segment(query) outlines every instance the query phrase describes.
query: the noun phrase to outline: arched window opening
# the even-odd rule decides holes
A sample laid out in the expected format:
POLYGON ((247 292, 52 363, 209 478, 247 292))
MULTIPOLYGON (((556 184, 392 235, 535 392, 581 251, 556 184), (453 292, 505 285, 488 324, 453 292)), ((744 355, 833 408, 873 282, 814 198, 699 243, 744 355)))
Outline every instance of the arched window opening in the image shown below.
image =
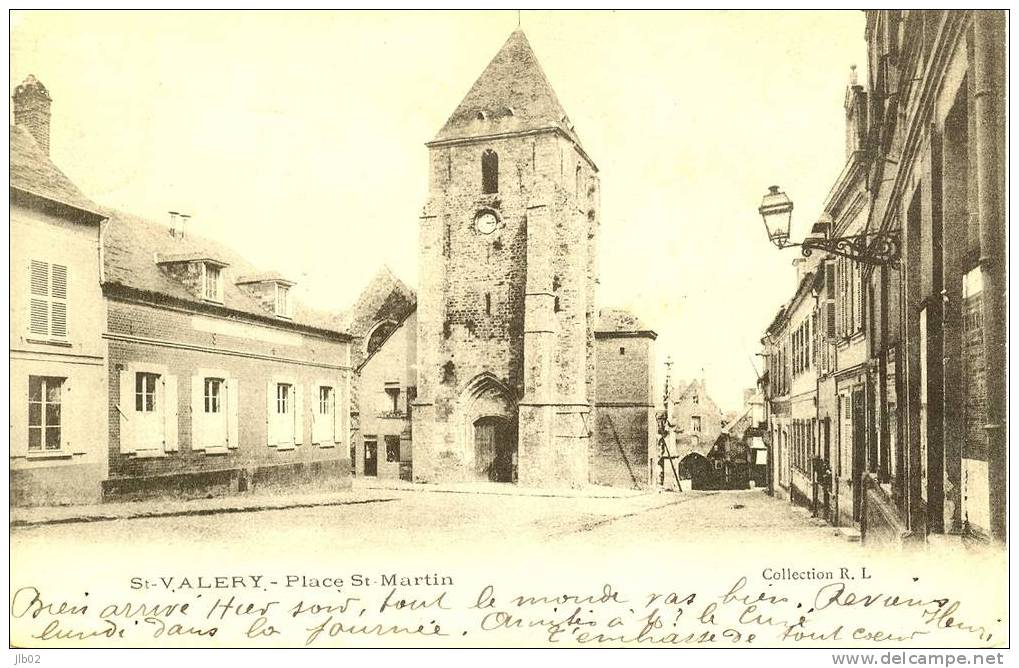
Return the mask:
POLYGON ((492 194, 498 192, 498 156, 492 149, 488 149, 483 152, 481 160, 482 170, 482 189, 484 194, 492 194))
POLYGON ((582 169, 580 164, 577 164, 575 172, 575 193, 578 199, 581 193, 582 182, 582 169))
POLYGON ((397 324, 392 321, 384 321, 379 323, 371 330, 367 340, 366 349, 366 354, 371 355, 384 343, 396 328, 397 324))

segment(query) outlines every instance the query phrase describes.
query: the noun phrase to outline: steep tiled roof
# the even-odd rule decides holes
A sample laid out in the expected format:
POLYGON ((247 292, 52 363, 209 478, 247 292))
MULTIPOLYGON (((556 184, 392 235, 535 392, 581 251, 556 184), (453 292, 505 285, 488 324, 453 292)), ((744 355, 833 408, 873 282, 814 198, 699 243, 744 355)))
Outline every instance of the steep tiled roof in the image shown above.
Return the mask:
POLYGON ((103 209, 86 197, 75 185, 50 159, 26 130, 17 126, 10 126, 10 188, 25 192, 57 202, 94 215, 100 218, 105 217, 103 209))
MULTIPOLYGON (((352 335, 363 339, 376 324, 383 321, 390 321, 394 323, 402 323, 417 307, 415 292, 392 273, 388 267, 383 266, 362 291, 354 305, 346 315, 346 324, 352 335)), ((351 359, 355 368, 363 364, 369 356, 362 345, 352 346, 351 359)))
POLYGON ((439 141, 542 129, 558 128, 579 145, 579 140, 571 123, 546 77, 523 31, 517 28, 510 36, 474 84, 433 141, 439 141))
POLYGON ((745 410, 735 416, 722 428, 721 433, 728 434, 733 433, 738 437, 742 437, 743 433, 746 429, 752 425, 752 406, 748 406, 745 410))
POLYGON ((706 383, 702 378, 697 378, 687 383, 677 383, 674 387, 671 393, 673 397, 672 401, 675 403, 681 402, 687 397, 691 395, 696 394, 701 405, 708 407, 714 412, 721 415, 722 411, 707 392, 706 383))
POLYGON ((238 277, 262 273, 228 246, 190 234, 184 239, 171 236, 167 227, 134 215, 111 210, 104 241, 104 255, 105 285, 115 288, 119 286, 161 297, 167 297, 209 307, 208 303, 191 293, 184 284, 158 265, 157 260, 162 257, 210 257, 227 264, 223 277, 223 308, 272 320, 284 325, 289 322, 299 325, 341 333, 346 333, 336 326, 336 315, 321 312, 294 301, 294 318, 287 320, 276 318, 263 304, 245 289, 234 284, 238 277))
POLYGON ((414 291, 393 274, 390 268, 383 266, 361 292, 357 300, 349 313, 351 333, 357 336, 364 336, 373 325, 382 320, 400 321, 416 307, 416 295, 414 291))

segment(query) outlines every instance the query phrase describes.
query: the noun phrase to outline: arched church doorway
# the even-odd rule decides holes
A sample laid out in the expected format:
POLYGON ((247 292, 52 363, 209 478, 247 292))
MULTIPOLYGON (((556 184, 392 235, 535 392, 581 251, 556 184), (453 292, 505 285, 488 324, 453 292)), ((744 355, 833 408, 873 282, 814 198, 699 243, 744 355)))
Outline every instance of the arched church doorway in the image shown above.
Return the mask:
POLYGON ((517 454, 517 442, 515 426, 508 420, 500 416, 485 416, 474 421, 475 473, 480 478, 495 482, 516 482, 517 454))

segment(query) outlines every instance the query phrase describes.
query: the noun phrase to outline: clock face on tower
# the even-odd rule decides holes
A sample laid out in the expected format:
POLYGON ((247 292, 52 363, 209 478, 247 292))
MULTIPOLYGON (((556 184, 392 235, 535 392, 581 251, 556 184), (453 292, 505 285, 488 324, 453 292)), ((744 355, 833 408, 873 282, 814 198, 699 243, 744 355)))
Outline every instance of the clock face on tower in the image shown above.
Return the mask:
POLYGON ((474 225, 478 233, 485 234, 489 234, 496 230, 498 226, 498 219, 495 213, 491 211, 480 211, 475 217, 474 225))

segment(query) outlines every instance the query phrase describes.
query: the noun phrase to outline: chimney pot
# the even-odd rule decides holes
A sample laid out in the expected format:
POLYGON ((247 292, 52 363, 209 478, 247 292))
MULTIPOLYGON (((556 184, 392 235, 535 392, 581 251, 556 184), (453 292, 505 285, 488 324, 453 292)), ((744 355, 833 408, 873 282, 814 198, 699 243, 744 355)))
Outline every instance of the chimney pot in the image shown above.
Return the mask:
POLYGON ((169 230, 170 236, 176 238, 177 234, 177 225, 179 213, 175 211, 169 211, 169 230))

